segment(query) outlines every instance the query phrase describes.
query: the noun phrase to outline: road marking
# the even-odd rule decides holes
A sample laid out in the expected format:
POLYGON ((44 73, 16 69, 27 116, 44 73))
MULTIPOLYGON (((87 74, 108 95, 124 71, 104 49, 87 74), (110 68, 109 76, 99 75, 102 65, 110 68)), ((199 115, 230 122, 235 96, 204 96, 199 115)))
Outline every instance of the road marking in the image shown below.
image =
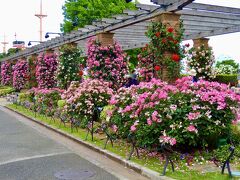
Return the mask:
POLYGON ((75 154, 72 152, 62 152, 58 153, 54 153, 42 155, 38 155, 26 157, 18 158, 3 162, 0 162, 0 166, 5 165, 11 163, 22 161, 33 159, 48 157, 60 155, 71 154, 75 154))

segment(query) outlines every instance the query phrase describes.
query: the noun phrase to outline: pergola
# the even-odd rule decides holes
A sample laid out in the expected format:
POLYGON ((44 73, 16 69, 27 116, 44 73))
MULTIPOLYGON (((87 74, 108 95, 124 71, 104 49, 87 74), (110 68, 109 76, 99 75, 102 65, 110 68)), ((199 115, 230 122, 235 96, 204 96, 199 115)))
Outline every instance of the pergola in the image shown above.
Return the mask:
POLYGON ((148 27, 152 20, 162 14, 170 14, 179 15, 183 23, 185 31, 184 36, 184 40, 197 39, 212 36, 238 32, 240 32, 240 8, 234 8, 196 3, 194 3, 194 0, 151 0, 155 5, 136 4, 138 10, 125 10, 122 14, 113 16, 112 18, 104 18, 91 24, 65 35, 58 37, 52 39, 5 58, 2 61, 16 60, 22 58, 27 58, 27 57, 50 49, 54 50, 64 44, 71 43, 76 43, 81 49, 85 50, 87 40, 92 37, 98 36, 100 34, 112 34, 115 40, 117 40, 122 46, 124 50, 132 49, 142 47, 150 40, 144 35, 148 27))

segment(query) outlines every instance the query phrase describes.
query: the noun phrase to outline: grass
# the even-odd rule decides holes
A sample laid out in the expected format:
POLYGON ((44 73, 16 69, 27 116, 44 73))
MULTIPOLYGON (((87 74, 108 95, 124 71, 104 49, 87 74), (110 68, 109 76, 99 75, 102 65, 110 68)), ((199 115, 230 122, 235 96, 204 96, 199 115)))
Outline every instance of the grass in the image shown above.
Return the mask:
MULTIPOLYGON (((170 172, 172 171, 168 168, 166 175, 167 176, 176 179, 181 180, 185 179, 194 180, 225 180, 229 179, 228 175, 223 175, 220 173, 220 169, 216 172, 202 173, 198 171, 189 169, 189 167, 185 166, 183 162, 182 164, 178 164, 178 166, 175 171, 176 172, 170 172)), ((22 106, 17 105, 13 104, 11 104, 6 106, 10 107, 9 108, 19 112, 19 113, 23 114, 28 117, 32 118, 50 125, 51 127, 55 128, 60 129, 65 132, 72 135, 77 138, 80 138, 81 140, 85 140, 86 135, 87 131, 83 129, 79 129, 77 133, 75 129, 72 133, 69 124, 67 124, 65 128, 63 125, 59 126, 59 121, 54 121, 56 122, 51 121, 51 118, 47 117, 43 117, 42 115, 38 114, 36 114, 36 119, 34 116, 34 112, 31 111, 22 106)), ((160 162, 159 158, 142 155, 139 160, 136 156, 132 157, 131 161, 150 169, 155 171, 159 173, 159 174, 162 173, 163 167, 163 163, 165 162, 160 162)), ((116 142, 114 142, 114 147, 112 148, 110 144, 108 144, 107 149, 108 151, 116 154, 124 158, 127 158, 130 150, 130 145, 128 144, 124 141, 119 140, 116 142)), ((85 141, 87 142, 95 145, 103 149, 105 141, 106 140, 104 135, 100 134, 94 134, 94 141, 91 141, 91 136, 89 135, 87 140, 85 141)))
POLYGON ((9 86, 0 86, 0 96, 4 96, 11 93, 15 91, 15 89, 9 86))

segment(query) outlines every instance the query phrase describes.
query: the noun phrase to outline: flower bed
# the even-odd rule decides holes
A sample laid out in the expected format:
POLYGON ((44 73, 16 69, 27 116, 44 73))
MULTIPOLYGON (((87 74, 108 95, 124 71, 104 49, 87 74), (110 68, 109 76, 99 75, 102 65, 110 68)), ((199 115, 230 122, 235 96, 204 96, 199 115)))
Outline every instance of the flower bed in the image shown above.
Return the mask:
POLYGON ((190 147, 201 147, 201 148, 210 146, 215 147, 216 141, 222 137, 227 138, 231 131, 231 124, 235 124, 240 121, 239 108, 240 96, 231 91, 226 85, 215 82, 203 81, 203 80, 196 83, 192 83, 190 76, 177 80, 175 86, 169 85, 159 80, 153 79, 147 83, 140 83, 140 85, 129 88, 121 88, 116 95, 112 97, 110 104, 117 106, 111 117, 112 122, 116 124, 120 135, 125 139, 127 135, 131 134, 135 135, 139 146, 144 147, 153 148, 160 145, 162 143, 167 143, 173 146, 189 148, 190 147))

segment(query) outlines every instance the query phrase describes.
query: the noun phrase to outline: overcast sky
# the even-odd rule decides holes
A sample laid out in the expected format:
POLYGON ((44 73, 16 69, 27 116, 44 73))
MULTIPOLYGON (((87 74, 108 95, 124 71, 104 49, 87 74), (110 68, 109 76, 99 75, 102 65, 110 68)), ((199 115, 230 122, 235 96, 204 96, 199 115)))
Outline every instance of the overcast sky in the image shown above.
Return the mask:
MULTIPOLYGON (((23 40, 27 45, 29 41, 39 41, 39 19, 33 15, 40 12, 40 0, 1 0, 0 9, 0 37, 1 43, 4 39, 4 33, 6 36, 6 41, 9 42, 7 48, 11 48, 12 43, 15 39, 15 32, 17 35, 17 40, 23 40)), ((211 37, 210 40, 210 44, 213 48, 216 58, 230 57, 236 60, 240 63, 240 33, 235 33, 226 35, 211 37)), ((44 34, 47 32, 60 32, 60 24, 63 20, 62 11, 62 7, 64 3, 64 0, 43 0, 43 12, 48 15, 43 21, 43 28, 44 34)), ((212 4, 240 8, 240 0, 215 0, 210 3, 212 4)), ((209 0, 195 0, 195 2, 205 3, 209 3, 209 0)), ((150 3, 150 0, 138 0, 139 2, 144 3, 150 3)), ((0 52, 2 52, 2 44, 0 47, 0 52)))

